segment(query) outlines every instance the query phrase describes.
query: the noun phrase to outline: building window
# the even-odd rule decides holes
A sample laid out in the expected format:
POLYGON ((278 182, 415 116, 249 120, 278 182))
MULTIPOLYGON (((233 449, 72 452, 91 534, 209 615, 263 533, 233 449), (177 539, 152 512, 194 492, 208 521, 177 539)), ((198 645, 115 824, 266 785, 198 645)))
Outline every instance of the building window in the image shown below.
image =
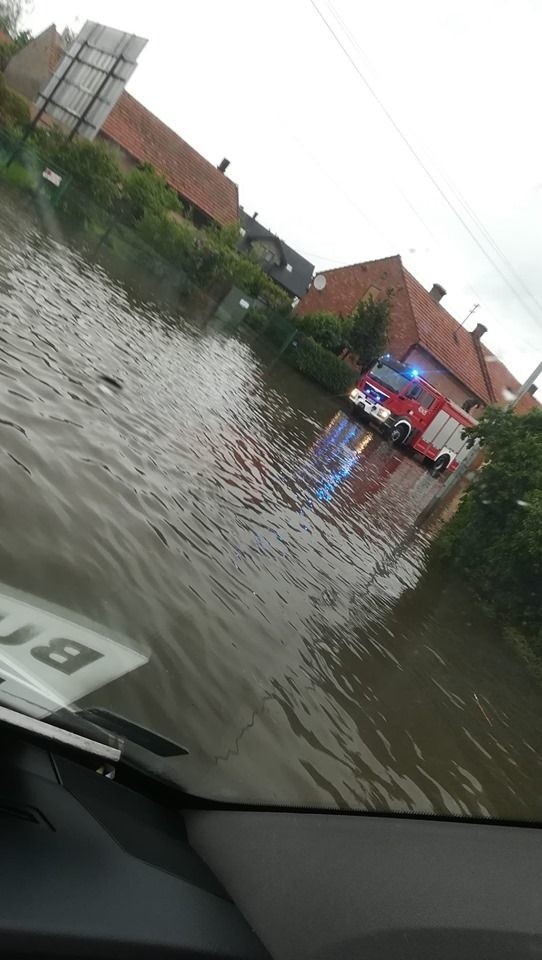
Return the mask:
POLYGON ((272 240, 268 241, 264 239, 253 240, 251 245, 254 252, 260 261, 261 262, 269 266, 280 266, 280 257, 276 245, 272 240))

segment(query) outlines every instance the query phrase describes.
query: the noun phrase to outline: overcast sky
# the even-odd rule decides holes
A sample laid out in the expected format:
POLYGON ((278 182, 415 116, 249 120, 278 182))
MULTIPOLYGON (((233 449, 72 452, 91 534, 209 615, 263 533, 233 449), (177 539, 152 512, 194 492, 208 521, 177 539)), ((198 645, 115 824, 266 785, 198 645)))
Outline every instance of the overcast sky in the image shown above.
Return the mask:
POLYGON ((461 321, 476 302, 481 305, 466 327, 482 321, 489 329, 484 341, 522 378, 542 359, 542 138, 540 119, 542 0, 457 0, 446 4, 428 0, 335 0, 314 2, 440 186, 517 294, 482 252, 408 150, 309 0, 153 0, 36 0, 25 21, 35 34, 52 22, 78 29, 87 18, 142 35, 149 41, 127 89, 214 163, 230 158, 229 175, 238 183, 242 205, 322 269, 399 253, 408 269, 427 287, 438 281, 449 291, 443 304, 461 321))

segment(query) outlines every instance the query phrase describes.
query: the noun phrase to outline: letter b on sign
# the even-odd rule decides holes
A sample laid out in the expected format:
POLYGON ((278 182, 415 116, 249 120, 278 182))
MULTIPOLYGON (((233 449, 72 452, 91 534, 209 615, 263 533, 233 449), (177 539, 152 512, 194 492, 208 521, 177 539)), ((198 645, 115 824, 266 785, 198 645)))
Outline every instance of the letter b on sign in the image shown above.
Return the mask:
POLYGON ((40 662, 59 671, 65 675, 70 676, 80 669, 93 663, 102 658, 103 654, 76 641, 62 638, 51 639, 47 645, 35 647, 31 651, 31 655, 40 662))

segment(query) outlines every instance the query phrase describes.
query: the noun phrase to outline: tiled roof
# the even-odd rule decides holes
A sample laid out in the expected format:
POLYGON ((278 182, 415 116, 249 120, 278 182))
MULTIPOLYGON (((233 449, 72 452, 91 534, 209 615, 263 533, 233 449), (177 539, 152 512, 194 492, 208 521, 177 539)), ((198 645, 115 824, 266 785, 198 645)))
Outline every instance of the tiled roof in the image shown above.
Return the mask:
MULTIPOLYGON (((399 357, 407 356, 411 348, 417 344, 470 392, 485 403, 504 404, 519 387, 519 382, 499 360, 479 341, 458 323, 403 266, 400 256, 395 256, 333 269, 323 272, 327 281, 324 289, 318 292, 312 285, 297 309, 301 315, 320 310, 327 310, 345 315, 353 310, 362 296, 374 286, 381 294, 390 286, 394 291, 389 348, 399 357)), ((518 403, 517 410, 521 413, 541 405, 529 394, 518 403)))
POLYGON ((426 289, 403 267, 404 276, 418 332, 418 343, 426 350, 474 394, 486 403, 493 401, 485 381, 473 338, 441 305, 434 300, 426 289))
MULTIPOLYGON (((451 373, 485 403, 503 403, 510 399, 509 394, 517 391, 521 385, 485 345, 476 342, 471 333, 465 330, 429 293, 403 266, 404 276, 418 332, 420 345, 429 352, 451 373)), ((524 412, 539 405, 531 396, 525 396, 518 405, 518 412, 524 412)))
POLYGON ((370 290, 377 297, 384 296, 389 289, 393 290, 392 326, 390 333, 390 348, 397 357, 403 356, 417 341, 417 331, 407 290, 400 256, 394 256, 332 269, 322 272, 326 280, 325 288, 319 290, 312 284, 296 309, 301 316, 312 312, 329 311, 346 316, 354 310, 358 303, 370 290))
POLYGON ((171 187, 183 198, 201 210, 212 219, 223 225, 231 224, 238 219, 238 190, 235 184, 146 108, 128 93, 124 92, 102 126, 102 133, 116 143, 137 161, 150 163, 164 176, 171 187))

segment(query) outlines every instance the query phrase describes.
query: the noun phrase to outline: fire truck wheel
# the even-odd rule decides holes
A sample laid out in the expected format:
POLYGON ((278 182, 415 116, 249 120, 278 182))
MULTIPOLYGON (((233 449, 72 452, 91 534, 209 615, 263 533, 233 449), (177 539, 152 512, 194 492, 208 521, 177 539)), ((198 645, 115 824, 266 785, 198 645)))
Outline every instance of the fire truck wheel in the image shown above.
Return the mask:
POLYGON ((393 444, 398 445, 403 444, 409 435, 410 432, 408 426, 404 423, 400 423, 391 430, 390 435, 390 439, 393 444))
POLYGON ((434 462, 433 467, 433 475, 439 475, 445 471, 449 465, 450 461, 449 456, 443 455, 437 458, 434 462))

